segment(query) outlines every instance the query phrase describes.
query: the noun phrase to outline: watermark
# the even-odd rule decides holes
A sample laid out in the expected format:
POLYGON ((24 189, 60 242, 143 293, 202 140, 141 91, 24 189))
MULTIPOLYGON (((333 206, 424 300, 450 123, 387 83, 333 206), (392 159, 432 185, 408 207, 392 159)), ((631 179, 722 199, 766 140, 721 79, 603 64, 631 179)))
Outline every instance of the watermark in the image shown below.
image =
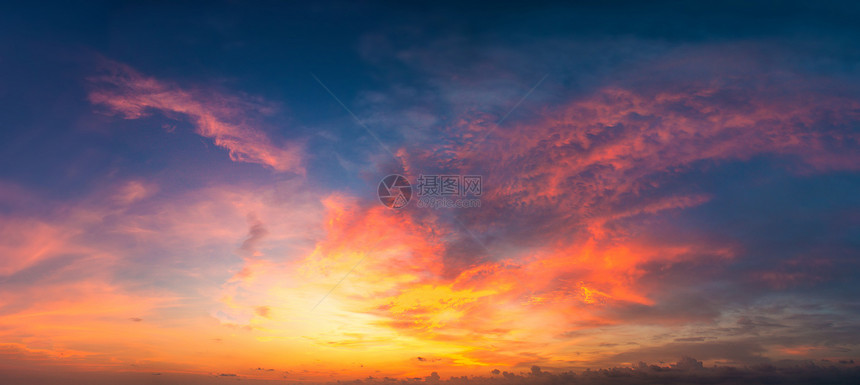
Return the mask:
POLYGON ((412 186, 404 176, 396 174, 392 174, 383 178, 378 185, 378 196, 382 204, 390 208, 397 209, 403 208, 408 204, 412 197, 412 186))
POLYGON ((416 205, 420 208, 445 209, 446 208, 477 208, 481 207, 481 200, 477 198, 470 198, 454 199, 446 197, 420 197, 416 205))
MULTIPOLYGON (((422 208, 444 209, 449 208, 481 208, 481 198, 483 187, 483 177, 479 175, 419 175, 415 188, 418 198, 417 207, 422 208)), ((405 207, 411 199, 413 191, 412 184, 402 175, 393 174, 387 176, 380 181, 378 189, 378 195, 381 202, 389 208, 397 209, 405 207)))

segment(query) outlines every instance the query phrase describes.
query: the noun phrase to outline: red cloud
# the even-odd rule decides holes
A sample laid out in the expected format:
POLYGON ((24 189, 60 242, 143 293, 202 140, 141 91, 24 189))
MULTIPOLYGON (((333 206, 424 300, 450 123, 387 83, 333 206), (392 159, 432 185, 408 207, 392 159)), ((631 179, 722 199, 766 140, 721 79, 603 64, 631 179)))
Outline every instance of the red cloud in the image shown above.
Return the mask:
MULTIPOLYGON (((639 282, 646 264, 667 265, 708 255, 712 264, 739 255, 736 244, 704 239, 669 244, 642 236, 639 232, 655 214, 697 206, 710 200, 709 195, 694 190, 668 193, 664 187, 677 176, 695 168, 764 154, 793 157, 810 170, 858 169, 860 154, 851 150, 859 140, 855 132, 845 129, 859 120, 860 103, 850 99, 802 91, 799 85, 789 84, 779 93, 767 87, 756 87, 754 81, 743 85, 691 85, 682 90, 638 91, 611 87, 545 112, 542 119, 513 127, 494 127, 489 119, 461 120, 448 130, 450 143, 445 149, 399 151, 409 173, 416 174, 427 168, 486 176, 482 210, 457 212, 480 233, 491 235, 491 256, 477 257, 451 282, 440 277, 431 288, 421 289, 430 299, 440 295, 438 287, 452 287, 455 293, 493 291, 464 301, 447 302, 443 307, 459 311, 456 319, 446 321, 448 334, 431 338, 451 338, 455 334, 487 333, 491 330, 523 330, 524 320, 537 315, 569 325, 600 325, 636 323, 632 320, 606 318, 593 306, 655 306, 655 289, 639 282), (485 143, 471 141, 484 136, 488 129, 494 129, 485 143)), ((402 330, 431 331, 439 306, 423 301, 396 314, 391 325, 402 330)), ((664 314, 666 323, 679 322, 672 314, 664 314)), ((379 311, 391 311, 391 305, 379 311)))

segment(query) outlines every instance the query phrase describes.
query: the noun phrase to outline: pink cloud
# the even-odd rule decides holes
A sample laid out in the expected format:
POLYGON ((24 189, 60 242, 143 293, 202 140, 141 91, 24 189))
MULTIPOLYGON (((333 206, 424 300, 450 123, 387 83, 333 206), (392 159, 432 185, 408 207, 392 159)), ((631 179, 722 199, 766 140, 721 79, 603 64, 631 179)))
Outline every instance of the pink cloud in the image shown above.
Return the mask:
MULTIPOLYGON (((18 209, 14 215, 0 215, 0 313, 0 361, 13 362, 20 368, 44 365, 68 365, 103 369, 153 366, 160 369, 200 367, 183 346, 207 344, 220 335, 221 327, 208 313, 218 305, 220 277, 226 280, 245 263, 265 267, 267 259, 283 262, 314 239, 319 208, 318 196, 294 179, 268 187, 236 184, 216 185, 182 194, 158 194, 159 184, 149 180, 136 179, 107 186, 80 200, 60 203, 37 198, 33 192, 12 185, 1 185, 0 194, 18 209), (153 276, 167 284, 149 285, 153 276), (242 243, 260 252, 247 254, 242 243), (177 345, 176 341, 190 339, 197 342, 177 345), (249 243, 249 233, 258 235, 249 243)), ((267 306, 259 303, 256 314, 265 317, 267 306)))
POLYGON ((541 118, 517 124, 512 121, 498 128, 492 118, 480 115, 454 121, 446 133, 449 141, 439 149, 413 148, 397 152, 403 157, 407 172, 414 176, 429 169, 485 174, 488 181, 482 201, 490 209, 464 213, 482 228, 501 222, 502 216, 516 213, 524 220, 534 216, 535 226, 546 226, 548 234, 573 234, 585 229, 585 236, 609 239, 613 235, 623 235, 615 224, 634 217, 696 206, 710 200, 707 194, 695 191, 671 197, 661 190, 673 177, 703 166, 746 160, 759 155, 790 157, 796 162, 785 162, 800 172, 824 172, 830 170, 858 170, 860 157, 853 149, 860 137, 848 127, 860 120, 860 103, 850 98, 818 93, 803 84, 783 84, 775 90, 765 81, 751 79, 747 82, 725 84, 691 83, 680 89, 635 89, 607 87, 555 107, 544 108, 541 118))
POLYGON ((172 116, 176 115, 186 117, 194 126, 197 134, 214 140, 216 145, 227 150, 232 161, 261 164, 280 172, 304 173, 301 146, 295 143, 275 144, 268 135, 254 124, 250 113, 266 113, 271 108, 254 102, 215 93, 183 89, 173 84, 144 76, 125 64, 109 61, 104 65, 109 74, 93 78, 94 88, 89 95, 91 103, 104 105, 127 119, 139 119, 154 111, 172 116))

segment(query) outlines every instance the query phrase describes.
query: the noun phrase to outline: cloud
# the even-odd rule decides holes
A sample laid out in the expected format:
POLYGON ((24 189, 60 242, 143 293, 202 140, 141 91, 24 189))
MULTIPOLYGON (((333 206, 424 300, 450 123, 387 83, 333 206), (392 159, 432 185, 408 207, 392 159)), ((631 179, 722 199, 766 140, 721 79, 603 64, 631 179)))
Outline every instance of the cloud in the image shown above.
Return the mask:
POLYGON ((658 346, 635 348, 619 354, 614 357, 613 362, 635 362, 640 360, 649 361, 667 361, 679 356, 694 356, 704 360, 718 360, 731 362, 737 364, 750 364, 770 362, 770 360, 762 355, 766 352, 765 348, 753 342, 743 341, 707 341, 705 342, 675 342, 658 346))
MULTIPOLYGON (((137 179, 112 182, 86 196, 64 201, 32 198, 38 195, 21 188, 21 194, 8 195, 14 211, 0 216, 0 297, 0 339, 16 349, 2 352, 3 360, 13 360, 21 367, 36 368, 75 365, 96 369, 128 368, 133 364, 142 369, 173 370, 206 367, 210 370, 226 362, 215 359, 201 366, 188 350, 210 345, 214 339, 222 341, 214 350, 225 352, 237 349, 234 341, 223 338, 223 328, 207 313, 220 305, 221 286, 245 263, 266 263, 271 260, 284 260, 313 244, 320 202, 296 180, 257 185, 244 183, 212 184, 204 188, 153 195, 137 199, 112 199, 132 186, 150 186, 146 190, 158 191, 159 182, 137 179), (255 254, 244 255, 240 245, 250 245, 255 254), (288 214, 298 222, 279 221, 288 214)), ((262 318, 276 313, 260 305, 256 313, 262 318)))
POLYGON ((301 146, 295 143, 275 144, 253 119, 254 114, 266 114, 271 107, 255 101, 198 90, 190 90, 143 75, 127 65, 111 61, 103 61, 106 74, 92 78, 93 87, 88 99, 93 103, 107 106, 112 112, 122 115, 125 119, 140 119, 155 111, 166 115, 186 118, 192 123, 197 134, 214 140, 216 145, 227 150, 232 161, 254 163, 269 167, 278 172, 304 173, 301 146))
POLYGON ((134 180, 136 181, 130 181, 120 188, 119 188, 114 197, 117 202, 124 204, 130 204, 143 199, 150 197, 158 191, 158 187, 154 185, 134 180))
MULTIPOLYGON (((398 152, 407 175, 414 180, 419 174, 480 174, 485 180, 481 209, 409 214, 435 216, 433 226, 444 234, 441 259, 424 281, 398 286, 385 303, 370 314, 390 319, 386 324, 404 334, 432 341, 470 340, 470 351, 461 354, 462 362, 521 364, 530 350, 541 343, 554 343, 555 358, 569 365, 606 359, 618 362, 600 343, 614 343, 618 350, 656 349, 679 353, 697 343, 722 349, 730 346, 724 341, 713 341, 720 333, 703 327, 701 335, 671 335, 672 330, 710 323, 737 326, 729 318, 757 301, 769 302, 775 290, 814 286, 834 281, 833 269, 809 255, 810 265, 785 263, 781 249, 763 247, 765 235, 744 237, 730 231, 743 223, 766 222, 768 226, 749 230, 797 231, 797 223, 818 217, 793 215, 784 226, 762 205, 780 185, 770 185, 775 178, 804 182, 799 191, 817 183, 807 178, 836 178, 858 171, 858 134, 853 128, 860 119, 857 87, 799 65, 803 50, 758 41, 702 44, 690 47, 645 40, 550 41, 516 49, 475 43, 466 38, 445 40, 393 54, 427 78, 436 94, 430 96, 399 84, 390 93, 420 100, 422 110, 442 110, 425 130, 419 123, 402 132, 404 146, 398 152), (525 62, 552 63, 551 75, 503 125, 497 123, 543 72, 525 62), (744 196, 745 191, 726 191, 731 188, 762 191, 763 201, 743 208, 728 193, 744 196), (737 215, 716 229, 698 225, 730 212, 737 215), (629 337, 607 341, 601 339, 609 330, 629 337), (426 137, 443 137, 440 145, 426 145, 426 137), (600 73, 586 66, 602 63, 600 73)), ((806 346, 802 341, 744 339, 736 339, 738 351, 721 350, 720 354, 740 360, 779 355, 780 344, 806 346)), ((409 120, 415 110, 390 97, 368 93, 366 104, 381 103, 378 125, 409 120)), ((785 207, 800 204, 802 193, 774 204, 773 211, 799 213, 785 207)), ((833 220, 841 217, 837 208, 827 211, 811 208, 812 214, 833 220)), ((851 199, 842 199, 839 208, 850 207, 851 199)), ((829 252, 815 249, 810 255, 829 252)))
POLYGON ((258 253, 256 248, 258 243, 269 233, 260 221, 253 218, 251 214, 251 224, 248 232, 248 236, 242 244, 239 250, 248 255, 253 256, 258 253))
MULTIPOLYGON (((725 366, 705 367, 702 362, 686 355, 674 363, 666 365, 647 364, 641 361, 637 365, 596 369, 578 372, 553 370, 547 371, 537 366, 532 366, 528 372, 510 372, 497 369, 492 370, 493 376, 452 376, 446 379, 434 372, 420 381, 452 385, 468 384, 491 385, 525 385, 580 384, 630 385, 664 383, 671 384, 709 384, 713 385, 742 383, 747 384, 794 384, 817 383, 850 384, 860 380, 860 368, 852 364, 823 361, 816 363, 805 361, 788 361, 775 364, 764 364, 741 367, 725 366)), ((361 383, 391 383, 406 384, 418 382, 410 380, 380 379, 368 378, 361 383)))
POLYGON ((269 306, 260 306, 255 309, 256 314, 260 316, 265 318, 269 318, 270 317, 271 309, 269 306))
MULTIPOLYGON (((489 303, 525 303, 571 317, 570 324, 680 324, 716 319, 732 300, 709 301, 705 293, 671 296, 672 280, 651 279, 658 272, 673 271, 675 265, 697 266, 689 277, 712 275, 750 255, 743 242, 693 228, 658 238, 652 231, 721 197, 702 185, 710 171, 756 158, 778 158, 794 175, 825 174, 835 170, 854 172, 860 161, 854 148, 859 139, 851 127, 860 119, 856 99, 820 86, 836 80, 817 77, 787 76, 783 82, 773 78, 757 57, 737 54, 744 44, 731 47, 712 45, 685 50, 662 46, 635 71, 620 72, 626 77, 609 85, 597 85, 553 99, 554 83, 578 81, 569 69, 555 74, 522 108, 520 118, 496 125, 505 110, 500 108, 498 114, 480 113, 467 108, 488 101, 478 96, 460 99, 462 88, 509 91, 510 78, 526 79, 528 74, 512 69, 523 51, 483 49, 472 63, 435 46, 411 49, 407 62, 432 74, 443 100, 466 111, 438 124, 445 141, 442 146, 414 146, 400 150, 407 174, 481 174, 486 178, 481 210, 459 210, 451 214, 464 224, 448 223, 452 236, 446 241, 443 282, 457 282, 460 287, 480 287, 486 276, 496 283, 517 282, 515 290, 498 283, 489 303), (725 49, 744 58, 721 67, 704 65, 725 49), (557 309, 576 306, 575 315, 557 309), (466 281, 471 269, 483 272, 466 281), (482 68, 492 68, 493 76, 480 73, 482 68), (465 74, 466 81, 447 81, 465 74), (580 305, 597 305, 585 312, 580 305), (584 321, 584 312, 596 317, 584 321)), ((774 271, 774 266, 762 266, 763 272, 753 275, 781 288, 815 281, 810 274, 774 271)), ((479 301, 465 314, 484 312, 487 318, 499 317, 491 307, 478 307, 479 301)), ((523 50, 539 58, 547 54, 539 48, 523 50)), ((574 43, 560 48, 566 52, 585 47, 574 43)), ((467 43, 444 41, 445 46, 467 43)), ((494 98, 486 108, 494 112, 494 98)), ((412 309, 416 315, 430 310, 412 309)))

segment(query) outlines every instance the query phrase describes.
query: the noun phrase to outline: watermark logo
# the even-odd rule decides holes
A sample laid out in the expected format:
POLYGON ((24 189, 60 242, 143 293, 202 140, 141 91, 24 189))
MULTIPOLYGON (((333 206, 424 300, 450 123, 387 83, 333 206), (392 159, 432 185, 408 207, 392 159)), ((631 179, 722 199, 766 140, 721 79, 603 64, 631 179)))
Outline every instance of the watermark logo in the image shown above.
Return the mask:
MULTIPOLYGON (((418 197, 417 207, 422 208, 445 209, 443 208, 481 208, 481 198, 483 187, 483 177, 479 175, 419 175, 414 191, 418 197)), ((380 181, 378 188, 378 196, 382 204, 390 208, 399 209, 405 207, 413 197, 413 186, 403 175, 393 174, 387 176, 380 181)))
POLYGON ((479 175, 420 175, 418 179, 418 196, 456 196, 460 197, 473 196, 480 196, 482 193, 483 178, 479 175))
POLYGON ((382 204, 390 208, 397 209, 403 208, 408 204, 412 197, 412 185, 404 176, 396 174, 392 174, 383 178, 378 185, 378 196, 382 204))
POLYGON ((483 183, 483 178, 479 175, 419 175, 417 186, 419 199, 417 203, 418 207, 439 209, 440 208, 476 208, 481 206, 481 201, 479 197, 482 195, 483 183))

